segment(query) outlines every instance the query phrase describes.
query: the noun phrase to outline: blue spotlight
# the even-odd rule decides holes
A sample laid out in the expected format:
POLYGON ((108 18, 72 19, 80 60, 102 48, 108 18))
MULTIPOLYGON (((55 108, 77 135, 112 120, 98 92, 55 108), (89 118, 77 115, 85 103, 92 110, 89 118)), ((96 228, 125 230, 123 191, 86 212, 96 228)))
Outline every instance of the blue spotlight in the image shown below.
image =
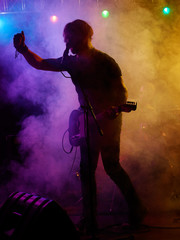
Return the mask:
POLYGON ((0 14, 0 42, 9 42, 12 37, 14 30, 15 25, 14 22, 14 17, 12 15, 8 14, 0 14))
POLYGON ((0 29, 2 29, 3 25, 3 21, 4 20, 0 19, 0 29))

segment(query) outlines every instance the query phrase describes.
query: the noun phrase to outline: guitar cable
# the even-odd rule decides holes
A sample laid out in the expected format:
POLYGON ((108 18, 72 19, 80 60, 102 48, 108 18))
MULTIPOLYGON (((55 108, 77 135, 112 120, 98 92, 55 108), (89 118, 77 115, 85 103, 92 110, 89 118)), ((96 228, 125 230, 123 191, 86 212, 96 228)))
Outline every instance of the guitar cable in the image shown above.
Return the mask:
MULTIPOLYGON (((64 145, 64 140, 65 136, 68 131, 68 128, 64 133, 62 139, 62 148, 65 153, 68 154, 72 153, 74 147, 72 145, 71 148, 68 152, 65 148, 64 145)), ((77 150, 78 146, 77 148, 76 146, 75 153, 72 164, 69 174, 71 174, 73 171, 74 164, 76 159, 77 154, 77 150)))
POLYGON ((65 149, 64 144, 64 140, 65 136, 69 129, 67 129, 64 133, 62 139, 62 146, 63 150, 66 154, 70 154, 72 152, 73 148, 73 146, 70 147, 72 148, 68 151, 65 149))

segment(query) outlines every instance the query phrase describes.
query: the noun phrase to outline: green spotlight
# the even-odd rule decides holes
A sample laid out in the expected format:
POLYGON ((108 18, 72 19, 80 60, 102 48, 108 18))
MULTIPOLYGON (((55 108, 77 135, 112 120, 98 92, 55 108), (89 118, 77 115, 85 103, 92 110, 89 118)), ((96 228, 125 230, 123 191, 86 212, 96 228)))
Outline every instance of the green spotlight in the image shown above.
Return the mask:
POLYGON ((169 7, 164 7, 163 10, 163 14, 167 15, 170 14, 171 10, 169 7))
POLYGON ((109 11, 107 10, 103 10, 102 13, 102 17, 104 18, 108 18, 109 16, 109 11))

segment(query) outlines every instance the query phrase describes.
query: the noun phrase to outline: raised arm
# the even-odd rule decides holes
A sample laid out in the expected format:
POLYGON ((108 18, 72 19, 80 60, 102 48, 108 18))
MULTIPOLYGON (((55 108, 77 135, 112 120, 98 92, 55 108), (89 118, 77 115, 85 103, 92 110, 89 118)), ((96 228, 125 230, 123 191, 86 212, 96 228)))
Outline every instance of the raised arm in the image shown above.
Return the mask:
POLYGON ((33 67, 39 70, 52 71, 57 71, 55 72, 63 71, 63 68, 62 70, 60 59, 44 59, 39 56, 33 52, 28 49, 23 55, 27 62, 33 67))
POLYGON ((44 59, 39 56, 30 50, 28 48, 25 44, 25 38, 23 30, 22 32, 15 35, 14 36, 13 40, 14 46, 18 52, 22 54, 28 63, 33 67, 39 70, 54 71, 59 72, 65 70, 62 68, 60 59, 44 59))

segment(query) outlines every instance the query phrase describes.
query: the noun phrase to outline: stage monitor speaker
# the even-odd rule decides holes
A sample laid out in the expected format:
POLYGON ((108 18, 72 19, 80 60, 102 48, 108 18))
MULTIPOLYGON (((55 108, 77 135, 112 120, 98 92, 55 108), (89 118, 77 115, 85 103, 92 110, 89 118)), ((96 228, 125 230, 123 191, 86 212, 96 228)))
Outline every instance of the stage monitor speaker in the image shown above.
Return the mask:
POLYGON ((78 233, 73 223, 67 214, 55 201, 31 194, 23 192, 13 192, 9 197, 1 208, 0 211, 0 240, 6 240, 10 239, 15 240, 29 240, 36 239, 43 240, 41 239, 62 240, 70 239, 73 240, 79 240, 80 238, 78 233))

